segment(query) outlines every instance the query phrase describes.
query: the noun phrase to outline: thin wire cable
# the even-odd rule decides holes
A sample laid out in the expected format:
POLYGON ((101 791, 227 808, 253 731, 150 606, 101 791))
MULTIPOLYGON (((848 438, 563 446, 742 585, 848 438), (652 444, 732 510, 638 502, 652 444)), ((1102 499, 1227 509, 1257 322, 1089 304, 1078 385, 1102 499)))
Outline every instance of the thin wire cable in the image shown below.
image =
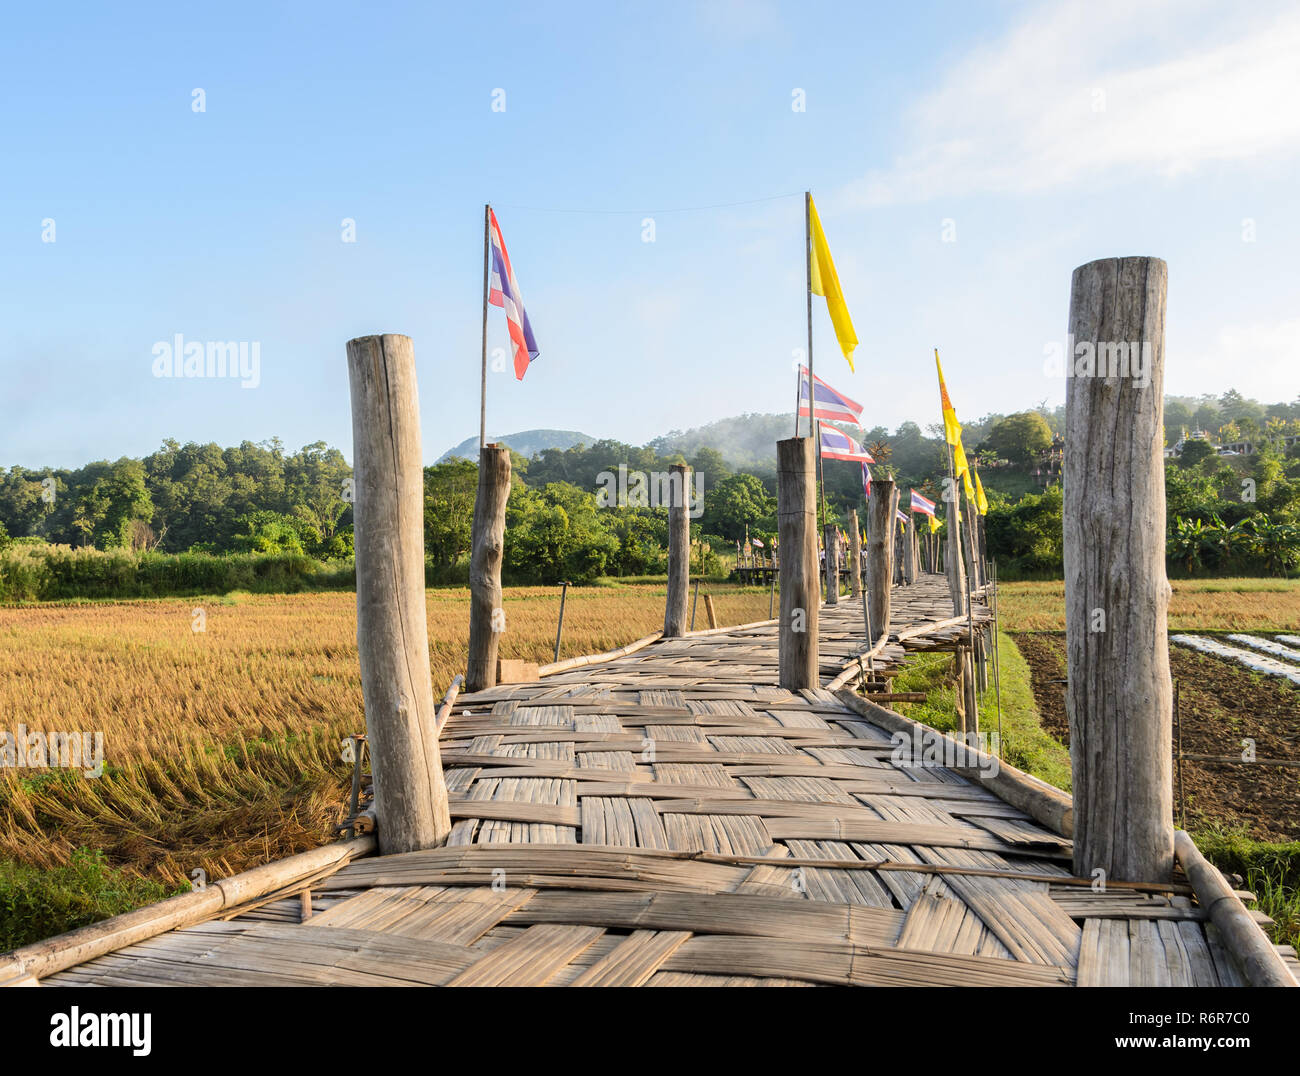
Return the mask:
POLYGON ((802 197, 805 192, 798 191, 788 193, 734 202, 663 209, 631 209, 621 210, 526 206, 516 204, 492 203, 496 208, 536 212, 595 215, 631 215, 640 214, 663 215, 678 213, 697 212, 759 204, 787 198, 802 197))

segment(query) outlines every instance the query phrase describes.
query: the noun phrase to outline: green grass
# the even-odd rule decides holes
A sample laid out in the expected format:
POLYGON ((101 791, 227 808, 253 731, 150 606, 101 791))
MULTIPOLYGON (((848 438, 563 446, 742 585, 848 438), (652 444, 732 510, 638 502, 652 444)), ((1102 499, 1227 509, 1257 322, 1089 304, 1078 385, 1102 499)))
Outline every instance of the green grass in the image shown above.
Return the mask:
POLYGON ((1238 829, 1210 828, 1190 834, 1202 853, 1222 871, 1242 875, 1244 888, 1256 894, 1258 908, 1275 921, 1269 932, 1274 943, 1288 943, 1300 953, 1300 841, 1277 843, 1257 841, 1238 829))
MULTIPOLYGON (((1032 691, 1029 667, 1013 641, 1005 632, 998 632, 998 654, 1001 670, 1001 732, 1002 758, 1008 763, 1066 791, 1071 790, 1071 770, 1068 750, 1043 729, 1032 691)), ((898 703, 897 710, 906 716, 945 732, 958 729, 951 654, 921 654, 911 658, 894 680, 894 691, 925 691, 929 698, 923 703, 898 703)), ((978 696, 980 731, 993 734, 998 728, 998 709, 991 661, 989 671, 989 690, 978 696)))
POLYGON ((116 915, 188 890, 188 885, 172 891, 156 882, 131 876, 108 865, 101 851, 82 848, 76 851, 66 865, 53 869, 41 869, 9 860, 0 860, 0 952, 15 948, 116 915))

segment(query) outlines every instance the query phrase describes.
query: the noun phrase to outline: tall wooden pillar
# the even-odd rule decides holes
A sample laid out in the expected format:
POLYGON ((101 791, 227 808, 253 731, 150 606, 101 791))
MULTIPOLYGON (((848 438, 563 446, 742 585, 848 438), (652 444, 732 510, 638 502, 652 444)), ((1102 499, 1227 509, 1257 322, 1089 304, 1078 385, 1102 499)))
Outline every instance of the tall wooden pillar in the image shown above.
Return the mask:
POLYGON ((1074 873, 1087 878, 1100 868, 1110 880, 1162 881, 1171 877, 1173 862, 1172 789, 1172 689, 1167 640, 1167 612, 1170 590, 1165 571, 1166 515, 1163 450, 1164 328, 1168 266, 1158 258, 1128 257, 1094 261, 1075 270, 1072 282, 1068 338, 1073 344, 1067 385, 1063 517, 1068 666, 1067 709, 1070 725, 1074 805, 1074 873))
POLYGON ((908 521, 904 538, 903 565, 903 576, 905 584, 911 585, 915 583, 917 571, 917 533, 915 515, 909 512, 908 521))
POLYGON ((687 608, 689 581, 690 535, 687 488, 689 468, 682 463, 670 466, 668 500, 668 580, 663 635, 668 638, 681 636, 687 629, 687 608))
POLYGON ((379 846, 384 853, 398 853, 432 847, 444 841, 450 830, 447 792, 440 762, 431 679, 425 596, 423 521, 423 473, 418 394, 412 341, 406 336, 387 334, 357 338, 347 343, 354 454, 354 533, 357 600, 357 636, 368 743, 372 765, 379 846))
POLYGON ((823 544, 826 557, 825 571, 826 587, 826 604, 831 605, 837 605, 839 600, 839 538, 838 527, 832 523, 826 523, 824 527, 823 544))
POLYGON ((898 494, 892 479, 876 479, 873 483, 871 497, 868 502, 868 536, 867 579, 869 619, 877 639, 888 634, 890 627, 894 542, 898 494))
POLYGON ((945 568, 954 616, 966 616, 968 600, 966 575, 963 567, 960 536, 962 521, 958 519, 961 500, 960 478, 950 484, 950 497, 945 501, 947 538, 945 554, 945 568))
POLYGON ((502 596, 501 576, 504 548, 505 515, 511 480, 511 464, 508 446, 493 443, 481 448, 476 500, 472 526, 470 574, 471 608, 466 686, 467 691, 479 691, 497 685, 499 640, 506 628, 502 596))
POLYGON ((777 442, 778 472, 778 516, 780 563, 779 686, 791 690, 820 687, 818 672, 820 582, 817 549, 817 527, 815 497, 814 444, 812 438, 794 438, 777 442))
POLYGON ((849 511, 850 535, 849 533, 850 582, 851 598, 856 599, 860 598, 862 581, 861 576, 861 535, 856 508, 849 511))

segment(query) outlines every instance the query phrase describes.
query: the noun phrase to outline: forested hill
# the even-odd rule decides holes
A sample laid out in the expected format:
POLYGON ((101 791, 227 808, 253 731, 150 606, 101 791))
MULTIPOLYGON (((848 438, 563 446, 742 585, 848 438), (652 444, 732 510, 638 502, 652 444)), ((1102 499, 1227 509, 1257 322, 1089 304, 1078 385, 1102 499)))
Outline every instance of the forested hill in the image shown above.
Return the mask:
MULTIPOLYGON (((526 459, 548 449, 566 450, 578 444, 593 444, 597 439, 582 432, 552 429, 534 429, 510 434, 489 436, 489 442, 504 443, 526 459)), ((436 462, 442 463, 455 458, 478 460, 478 435, 466 439, 443 454, 436 462)))

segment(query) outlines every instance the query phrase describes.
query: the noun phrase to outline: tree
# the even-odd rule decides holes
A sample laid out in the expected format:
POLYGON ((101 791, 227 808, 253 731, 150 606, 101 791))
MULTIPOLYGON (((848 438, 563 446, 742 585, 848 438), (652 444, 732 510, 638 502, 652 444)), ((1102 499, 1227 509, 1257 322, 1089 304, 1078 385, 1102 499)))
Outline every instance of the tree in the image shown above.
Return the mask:
POLYGON ((1052 445, 1052 432, 1046 420, 1038 411, 1028 411, 1011 415, 997 423, 990 431, 987 442, 1001 458, 1023 465, 1031 464, 1036 457, 1052 445))
POLYGON ((262 510, 240 519, 241 533, 236 536, 236 544, 242 551, 267 554, 304 554, 306 550, 302 530, 304 523, 301 519, 270 511, 262 510))
POLYGON ((473 513, 477 490, 478 470, 476 463, 460 458, 424 468, 424 535, 426 555, 440 568, 450 567, 470 550, 473 513))
POLYGON ((733 541, 744 540, 747 526, 766 533, 774 530, 775 499, 768 494, 761 479, 751 474, 739 473, 724 478, 710 489, 706 488, 704 498, 705 510, 700 520, 700 527, 703 532, 718 535, 733 541))
POLYGON ((1214 447, 1207 441, 1201 438, 1193 438, 1185 442, 1178 460, 1178 465, 1184 469, 1194 468, 1204 460, 1217 456, 1214 447))
POLYGON ((522 486, 512 488, 507 508, 504 566, 507 574, 518 580, 542 583, 557 583, 561 581, 588 582, 606 573, 610 562, 618 552, 618 541, 607 529, 593 494, 568 483, 549 483, 540 490, 522 486))
POLYGON ((1218 400, 1222 421, 1236 422, 1240 424, 1248 420, 1258 422, 1262 421, 1265 416, 1265 409, 1256 401, 1245 397, 1235 389, 1230 389, 1221 396, 1218 400))

